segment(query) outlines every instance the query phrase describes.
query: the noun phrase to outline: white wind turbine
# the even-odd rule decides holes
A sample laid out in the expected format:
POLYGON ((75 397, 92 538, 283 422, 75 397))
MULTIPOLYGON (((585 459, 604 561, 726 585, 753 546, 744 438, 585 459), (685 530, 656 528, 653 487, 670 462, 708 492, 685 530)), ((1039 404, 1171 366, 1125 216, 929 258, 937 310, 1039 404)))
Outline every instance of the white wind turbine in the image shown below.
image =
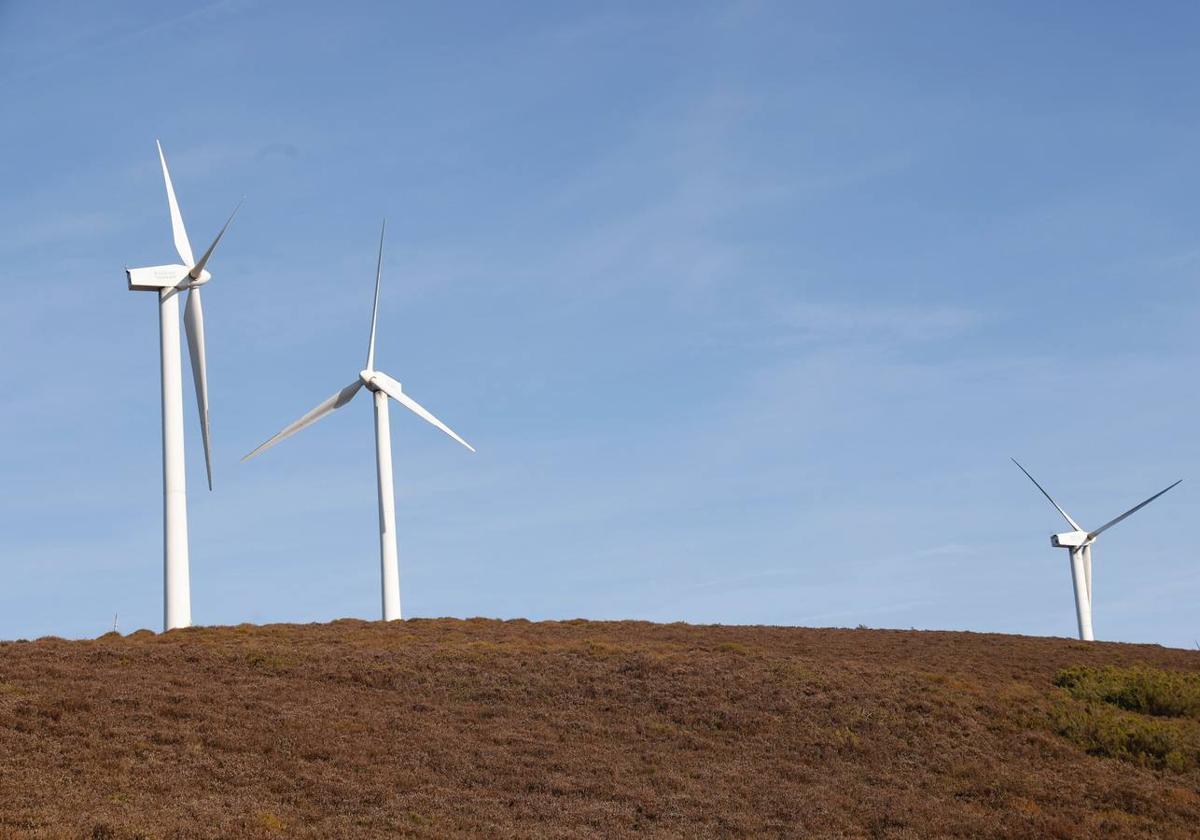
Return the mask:
POLYGON ((178 295, 185 289, 188 293, 184 317, 186 334, 197 399, 209 490, 212 486, 210 434, 203 318, 200 287, 212 278, 205 266, 236 212, 237 207, 198 262, 194 259, 160 143, 156 141, 165 183, 175 246, 183 264, 126 269, 129 291, 153 291, 159 295, 164 506, 164 630, 190 626, 191 621, 183 419, 178 295))
POLYGON ((474 448, 404 392, 399 382, 375 368, 375 340, 380 288, 385 221, 381 233, 369 345, 365 368, 359 372, 358 378, 242 458, 244 462, 345 405, 364 387, 373 392, 375 421, 381 565, 382 616, 385 621, 400 620, 401 614, 397 549, 395 531, 395 512, 388 403, 389 396, 473 452, 474 448))
POLYGON ((1079 635, 1080 640, 1090 641, 1094 639, 1092 625, 1092 567, 1091 546, 1100 534, 1122 521, 1181 483, 1182 478, 1091 532, 1085 531, 1048 493, 1018 461, 1012 459, 1071 526, 1072 531, 1051 535, 1051 546, 1069 549, 1079 635))

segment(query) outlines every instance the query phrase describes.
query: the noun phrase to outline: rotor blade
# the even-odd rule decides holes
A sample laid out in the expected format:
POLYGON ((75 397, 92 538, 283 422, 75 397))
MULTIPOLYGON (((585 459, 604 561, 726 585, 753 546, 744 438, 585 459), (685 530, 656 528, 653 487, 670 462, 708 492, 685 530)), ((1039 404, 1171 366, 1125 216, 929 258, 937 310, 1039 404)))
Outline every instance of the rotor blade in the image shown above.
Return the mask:
POLYGON ((380 296, 381 272, 384 237, 386 229, 386 218, 382 224, 377 267, 377 273, 370 336, 368 355, 366 365, 366 370, 373 370, 375 349, 377 314, 380 296))
POLYGON ((199 413, 209 489, 212 490, 212 472, 210 438, 209 411, 206 370, 205 342, 201 293, 199 288, 193 288, 189 290, 185 307, 184 323, 193 376, 196 392, 196 400, 199 413))
POLYGON ((194 263, 194 259, 177 201, 163 151, 160 142, 156 140, 162 168, 167 194, 172 224, 175 247, 183 263, 190 266, 194 263))
POLYGON ((373 383, 387 395, 403 405, 428 422, 441 430, 472 452, 476 451, 472 446, 418 403, 402 391, 400 383, 385 374, 376 372, 372 379, 373 383))
POLYGON ((199 277, 211 255, 244 201, 244 199, 238 203, 212 243, 200 259, 188 274, 194 279, 199 277))
POLYGON ((1012 458, 1013 463, 1017 465, 1035 485, 1066 520, 1071 525, 1074 530, 1079 531, 1083 530, 1048 493, 1019 462, 1012 458))
POLYGON ((1178 485, 1183 480, 1181 479, 1155 494, 1099 528, 1088 535, 1089 540, 1094 539, 1108 529, 1122 521, 1178 485))
POLYGON ((362 380, 357 380, 323 402, 242 458, 243 462, 249 459, 321 419, 325 416, 348 403, 363 385, 362 380))

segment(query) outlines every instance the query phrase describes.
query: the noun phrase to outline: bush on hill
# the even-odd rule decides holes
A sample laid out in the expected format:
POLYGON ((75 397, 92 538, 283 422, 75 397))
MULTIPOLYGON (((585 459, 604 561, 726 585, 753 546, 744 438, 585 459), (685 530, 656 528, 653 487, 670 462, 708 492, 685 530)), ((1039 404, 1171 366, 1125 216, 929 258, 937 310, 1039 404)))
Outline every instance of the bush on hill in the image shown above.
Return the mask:
POLYGON ((1054 730, 1093 755, 1115 758, 1152 768, 1185 771, 1200 767, 1200 675, 1141 666, 1129 667, 1106 666, 1102 667, 1077 666, 1061 670, 1053 682, 1067 694, 1051 711, 1051 723, 1054 730))

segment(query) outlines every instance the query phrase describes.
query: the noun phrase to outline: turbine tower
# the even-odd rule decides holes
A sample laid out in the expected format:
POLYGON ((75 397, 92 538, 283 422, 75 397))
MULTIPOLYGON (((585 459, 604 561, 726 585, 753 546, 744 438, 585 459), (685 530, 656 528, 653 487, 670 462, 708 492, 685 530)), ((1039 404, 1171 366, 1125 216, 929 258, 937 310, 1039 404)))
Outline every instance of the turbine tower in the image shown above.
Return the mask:
POLYGON ((1127 518, 1181 483, 1182 478, 1093 531, 1087 532, 1060 506, 1020 463, 1012 459, 1070 525, 1072 531, 1051 535, 1051 546, 1065 548, 1069 551, 1079 635, 1080 640, 1090 641, 1094 640, 1092 625, 1092 562, 1091 547, 1100 534, 1127 518))
POLYGON ((154 291, 159 297, 164 510, 164 630, 190 626, 191 621, 182 394, 182 371, 179 328, 179 294, 187 289, 184 322, 200 420, 208 484, 212 490, 210 433, 203 317, 200 287, 212 278, 206 266, 236 212, 237 207, 198 262, 194 259, 160 142, 156 141, 164 178, 176 250, 183 264, 126 269, 129 291, 154 291))
POLYGON ((401 620, 401 611, 395 523, 395 512, 388 399, 392 398, 473 452, 474 448, 403 391, 400 382, 375 368, 376 327, 379 301, 385 221, 381 233, 369 344, 365 368, 359 372, 357 379, 317 406, 245 456, 242 461, 248 460, 347 404, 364 386, 373 393, 374 404, 380 541, 382 617, 384 621, 401 620))

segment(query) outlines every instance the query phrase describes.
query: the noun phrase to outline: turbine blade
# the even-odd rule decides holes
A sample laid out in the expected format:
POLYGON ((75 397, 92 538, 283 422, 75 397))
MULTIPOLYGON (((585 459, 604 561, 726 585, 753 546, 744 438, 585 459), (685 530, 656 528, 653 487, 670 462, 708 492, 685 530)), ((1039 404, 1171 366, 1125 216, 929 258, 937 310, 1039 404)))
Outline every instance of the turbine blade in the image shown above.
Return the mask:
POLYGON ((175 247, 183 263, 190 266, 195 262, 175 194, 165 158, 160 142, 156 140, 167 193, 172 224, 175 247))
POLYGON ((381 272, 384 237, 386 229, 386 218, 382 224, 377 267, 377 273, 370 334, 369 347, 366 365, 366 370, 373 370, 374 363, 377 315, 380 296, 381 272))
POLYGON ((1089 540, 1096 538, 1102 533, 1130 516, 1181 483, 1182 478, 1169 486, 1140 503, 1114 519, 1110 521, 1088 535, 1089 540))
POLYGON ((212 243, 201 258, 189 272, 189 276, 195 279, 199 277, 211 255, 231 222, 244 202, 244 198, 235 208, 221 229, 212 243))
POLYGON ((330 413, 348 403, 363 385, 362 380, 357 380, 327 399, 242 458, 243 462, 249 459, 321 419, 330 413))
POLYGON ((1066 520, 1074 530, 1079 531, 1083 530, 1048 493, 1019 462, 1012 458, 1013 463, 1019 467, 1066 520))
POLYGON ((205 342, 201 293, 199 288, 191 288, 188 293, 185 309, 184 324, 195 388, 197 405, 199 413, 209 489, 212 490, 212 473, 208 395, 206 372, 205 342))
POLYGON ((403 405, 428 422, 441 430, 472 452, 476 451, 473 447, 426 409, 402 391, 400 383, 385 374, 376 372, 371 381, 390 397, 403 405))

